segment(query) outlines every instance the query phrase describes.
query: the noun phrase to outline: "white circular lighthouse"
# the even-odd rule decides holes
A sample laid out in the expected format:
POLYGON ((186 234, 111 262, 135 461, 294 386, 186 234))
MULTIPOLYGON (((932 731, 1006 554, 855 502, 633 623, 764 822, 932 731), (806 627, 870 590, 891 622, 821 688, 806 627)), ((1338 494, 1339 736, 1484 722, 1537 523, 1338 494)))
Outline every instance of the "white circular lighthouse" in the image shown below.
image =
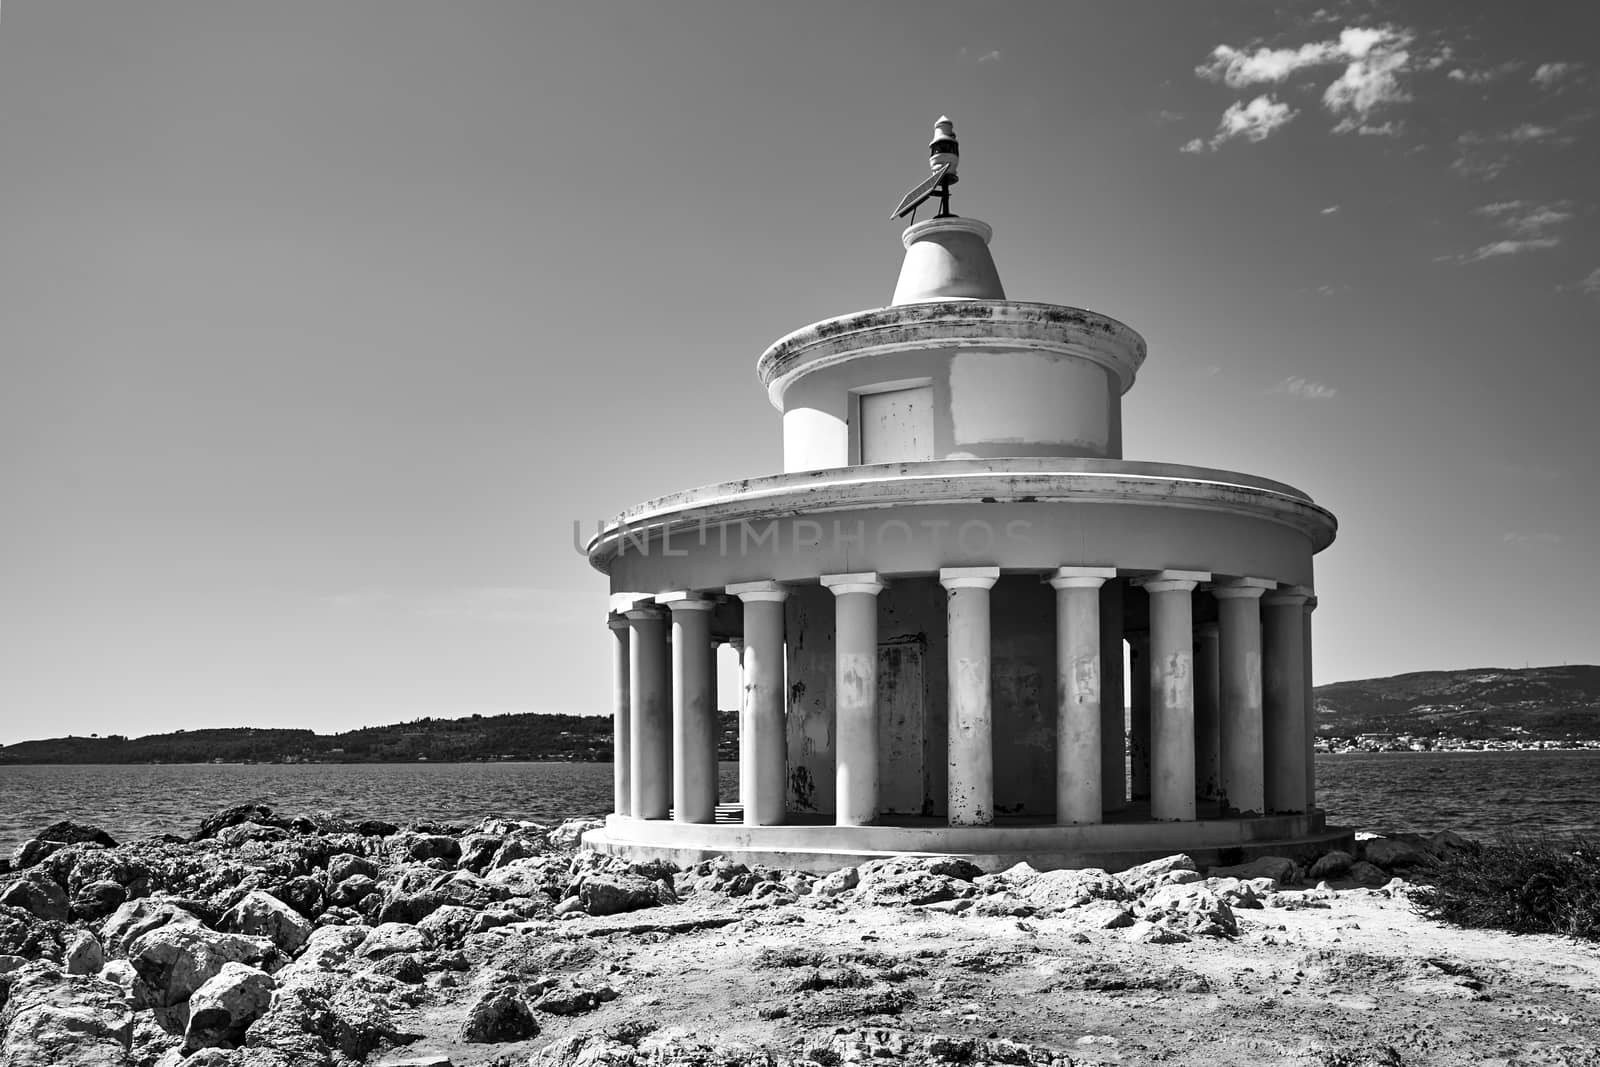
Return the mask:
POLYGON ((949 119, 941 119, 930 147, 931 175, 901 203, 900 216, 937 195, 939 214, 905 229, 903 264, 890 305, 817 322, 778 340, 758 359, 758 373, 783 422, 784 473, 675 493, 628 509, 589 544, 589 560, 610 578, 615 674, 616 810, 586 841, 602 850, 691 861, 722 853, 750 861, 823 870, 894 852, 959 855, 991 868, 1026 860, 1039 867, 1124 865, 1182 850, 1207 863, 1324 849, 1350 835, 1327 827, 1315 803, 1310 657, 1313 556, 1334 540, 1335 518, 1296 488, 1248 474, 1122 459, 1121 401, 1146 358, 1143 338, 1117 320, 1075 307, 1006 299, 985 223, 948 213, 959 149, 949 119), (715 648, 727 640, 742 649, 739 802, 718 804, 715 648))

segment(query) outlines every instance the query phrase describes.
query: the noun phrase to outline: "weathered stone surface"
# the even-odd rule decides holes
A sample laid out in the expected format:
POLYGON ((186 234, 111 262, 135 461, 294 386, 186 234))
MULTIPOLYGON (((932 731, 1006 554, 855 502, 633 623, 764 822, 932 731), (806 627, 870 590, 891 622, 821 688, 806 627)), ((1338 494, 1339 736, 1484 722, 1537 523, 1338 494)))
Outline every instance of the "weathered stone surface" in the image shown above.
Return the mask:
POLYGON ((582 834, 590 830, 603 828, 604 820, 595 818, 577 818, 565 820, 556 827, 548 832, 548 842, 552 848, 578 848, 582 834))
POLYGON ((68 918, 69 903, 67 895, 62 886, 39 871, 31 870, 0 889, 0 904, 20 909, 42 919, 64 921, 68 918))
POLYGON ((52 965, 35 963, 12 974, 4 1009, 0 1011, 0 1062, 9 1067, 126 1067, 132 1043, 135 1016, 120 988, 96 977, 66 975, 52 965))
POLYGON ((75 975, 97 975, 105 965, 105 953, 98 939, 90 931, 79 929, 67 946, 64 961, 67 973, 75 975))
POLYGON ((1210 877, 1231 877, 1247 880, 1259 878, 1271 878, 1276 885, 1291 885, 1298 881, 1300 873, 1300 867, 1290 858, 1278 856, 1263 856, 1242 865, 1211 868, 1208 873, 1210 877))
POLYGON ((418 861, 424 861, 437 858, 453 865, 459 860, 462 852, 461 844, 456 838, 442 834, 415 834, 408 837, 406 844, 407 852, 411 859, 418 861))
POLYGON ((257 804, 244 804, 221 809, 206 817, 189 839, 190 842, 198 842, 217 836, 219 832, 227 828, 248 823, 260 826, 281 826, 287 821, 278 818, 269 807, 257 804))
POLYGON ((1347 874, 1348 878, 1363 886, 1381 886, 1389 880, 1389 875, 1382 869, 1370 863, 1363 861, 1358 861, 1351 866, 1347 874))
POLYGON ((1145 919, 1188 934, 1227 937, 1237 936, 1237 924, 1231 908, 1217 893, 1201 884, 1181 884, 1158 887, 1140 900, 1140 910, 1145 919))
POLYGON ((101 942, 110 956, 127 956, 130 944, 144 933, 170 923, 185 923, 200 926, 200 919, 193 913, 170 900, 159 898, 146 898, 125 903, 105 921, 101 929, 101 942))
POLYGON ((845 867, 823 876, 813 885, 814 894, 821 898, 833 898, 856 888, 860 881, 859 869, 852 867, 845 867))
POLYGON ((469 1009, 460 1033, 461 1041, 472 1043, 498 1043, 528 1039, 539 1034, 540 1028, 526 1003, 514 992, 503 989, 492 989, 480 995, 469 1009))
POLYGON ((294 1067, 330 1067, 336 1056, 361 1063, 382 1045, 403 1046, 417 1041, 422 1035, 400 1028, 395 1016, 408 1006, 392 992, 399 985, 379 976, 357 976, 356 980, 324 971, 298 972, 291 980, 279 975, 279 987, 267 1012, 245 1032, 245 1046, 252 1058, 245 1062, 255 1067, 255 1059, 275 1055, 294 1067))
POLYGON ((869 861, 857 868, 859 881, 854 891, 854 899, 859 903, 882 906, 920 905, 976 895, 978 890, 971 881, 981 874, 981 869, 965 861, 944 857, 897 857, 869 861))
POLYGON ((287 840, 290 836, 290 832, 282 827, 264 825, 253 822, 244 822, 220 829, 214 836, 217 841, 229 847, 237 847, 250 842, 270 842, 287 840))
POLYGON ((20 908, 0 905, 0 954, 20 956, 30 960, 39 959, 59 960, 71 935, 70 928, 60 920, 42 918, 20 908))
POLYGON ((1408 841, 1388 838, 1374 838, 1363 843, 1361 849, 1365 862, 1387 869, 1399 869, 1433 864, 1436 860, 1421 847, 1408 841))
POLYGON ((379 874, 379 865, 367 857, 349 853, 341 853, 329 857, 326 866, 326 875, 329 885, 336 885, 354 876, 360 875, 375 880, 379 874))
POLYGON ((1341 850, 1334 850, 1320 856, 1307 871, 1308 876, 1315 880, 1341 877, 1348 873, 1355 861, 1353 856, 1341 850))
POLYGON ((198 988, 188 1000, 188 1022, 184 1036, 184 1046, 189 1050, 222 1045, 236 1045, 241 1041, 248 1026, 267 1011, 276 984, 271 976, 258 969, 230 962, 198 988))
POLYGON ((282 964, 282 956, 268 939, 212 930, 198 924, 169 923, 141 935, 128 946, 128 957, 141 980, 142 998, 169 1031, 181 1032, 186 1022, 186 1003, 197 989, 220 972, 227 963, 245 963, 274 971, 282 964))
POLYGON ((294 954, 305 944, 313 929, 310 923, 276 897, 261 891, 251 891, 222 917, 219 925, 223 930, 266 938, 286 953, 294 954))
POLYGON ((1120 879, 1097 867, 1073 870, 1057 870, 1039 873, 1021 880, 1020 886, 1012 890, 1008 895, 1044 914, 1048 914, 1082 906, 1095 901, 1123 901, 1131 899, 1133 895, 1120 879))
POLYGON ((99 880, 84 884, 73 894, 69 907, 70 917, 77 920, 92 922, 100 920, 111 914, 127 900, 127 890, 122 884, 107 880, 99 880))
POLYGON ((429 934, 413 925, 391 922, 380 925, 369 932, 359 946, 355 955, 363 958, 374 959, 397 953, 410 953, 426 951, 433 947, 429 934))
POLYGON ((70 821, 60 821, 42 830, 30 840, 16 847, 10 855, 11 869, 18 870, 29 867, 68 845, 87 844, 105 848, 114 848, 118 844, 109 834, 97 827, 70 821))
POLYGON ((608 915, 674 903, 678 900, 672 889, 661 883, 636 874, 618 873, 592 875, 584 879, 577 894, 586 913, 593 916, 608 915))
POLYGON ((458 946, 467 935, 472 932, 477 918, 482 912, 475 909, 458 905, 444 905, 416 925, 434 944, 445 946, 458 946))
POLYGON ((1119 880, 1134 894, 1140 894, 1164 884, 1180 884, 1184 882, 1198 880, 1199 874, 1193 859, 1185 854, 1177 854, 1144 863, 1118 873, 1119 880))

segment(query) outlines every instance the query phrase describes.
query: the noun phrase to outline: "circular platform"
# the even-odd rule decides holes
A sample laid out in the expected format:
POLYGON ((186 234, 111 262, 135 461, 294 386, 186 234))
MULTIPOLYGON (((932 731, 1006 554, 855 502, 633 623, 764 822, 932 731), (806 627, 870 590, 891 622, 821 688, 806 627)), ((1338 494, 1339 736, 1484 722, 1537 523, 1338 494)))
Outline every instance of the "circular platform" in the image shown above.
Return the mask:
POLYGON ((1322 812, 1180 822, 1130 821, 1140 814, 1136 807, 1123 814, 1129 819, 1084 826, 1059 826, 1032 820, 1003 820, 986 827, 954 827, 932 819, 893 826, 840 827, 822 820, 764 827, 744 826, 738 806, 721 806, 716 824, 695 824, 609 815, 604 827, 584 834, 585 846, 635 861, 666 860, 684 867, 719 855, 751 865, 822 873, 893 855, 955 856, 996 872, 1024 861, 1041 870, 1096 867, 1115 871, 1176 853, 1187 853, 1200 867, 1238 864, 1268 854, 1309 861, 1332 849, 1353 849, 1353 829, 1326 826, 1322 812))

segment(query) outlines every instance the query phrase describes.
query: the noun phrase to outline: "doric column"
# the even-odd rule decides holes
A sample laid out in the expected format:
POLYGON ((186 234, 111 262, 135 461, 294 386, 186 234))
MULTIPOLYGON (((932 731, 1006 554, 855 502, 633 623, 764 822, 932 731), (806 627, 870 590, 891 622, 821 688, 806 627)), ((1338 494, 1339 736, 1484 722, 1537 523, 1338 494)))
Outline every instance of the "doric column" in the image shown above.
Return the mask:
POLYGON ((1261 596, 1276 583, 1264 579, 1242 578, 1216 582, 1211 590, 1219 606, 1219 683, 1221 712, 1220 737, 1223 800, 1229 812, 1243 814, 1264 813, 1264 751, 1263 728, 1261 596))
POLYGON ((743 694, 741 704, 740 747, 740 790, 746 826, 778 825, 785 821, 787 757, 786 744, 784 639, 786 587, 771 581, 728 585, 727 592, 743 601, 744 632, 742 658, 743 694))
POLYGON ((1219 625, 1211 622, 1195 626, 1195 668, 1194 672, 1196 779, 1197 796, 1209 800, 1217 799, 1221 787, 1219 706, 1220 702, 1219 653, 1219 625))
POLYGON ((1315 759, 1316 721, 1314 689, 1312 677, 1312 634, 1311 615, 1317 604, 1317 596, 1311 595, 1307 599, 1304 609, 1302 654, 1304 674, 1304 690, 1306 761, 1306 810, 1310 812, 1315 807, 1316 787, 1315 759))
POLYGON ((660 594, 656 600, 672 610, 672 669, 673 821, 689 823, 715 822, 716 740, 715 678, 711 670, 710 617, 712 602, 696 593, 683 591, 660 594))
POLYGON ((635 607, 625 613, 629 623, 631 741, 630 746, 630 777, 631 813, 635 818, 664 819, 670 813, 672 780, 672 747, 670 647, 665 615, 659 609, 635 607))
POLYGON ((1100 589, 1101 709, 1101 748, 1100 771, 1102 782, 1102 812, 1123 811, 1127 804, 1127 794, 1123 628, 1122 612, 1123 584, 1110 578, 1100 589))
POLYGON ((1103 694, 1100 615, 1100 588, 1117 573, 1114 568, 1060 567, 1047 579, 1056 592, 1056 691, 1057 701, 1056 822, 1060 825, 1098 823, 1102 821, 1101 739, 1103 694))
POLYGON ((940 581, 947 591, 948 727, 948 820, 951 825, 989 825, 994 821, 993 794, 994 775, 992 730, 990 590, 999 578, 999 567, 941 568, 940 581))
POLYGON ((835 594, 836 692, 835 700, 836 824, 843 826, 868 825, 876 818, 878 791, 877 660, 877 596, 886 586, 875 572, 823 575, 820 582, 835 594))
POLYGON ((631 699, 629 621, 623 613, 611 612, 607 621, 612 635, 613 685, 613 764, 614 790, 613 811, 620 815, 628 815, 632 812, 630 755, 631 741, 630 703, 631 699))
POLYGON ((1128 760, 1131 796, 1133 800, 1148 800, 1150 796, 1151 700, 1149 658, 1149 635, 1147 631, 1128 632, 1129 658, 1128 680, 1129 692, 1128 760))
POLYGON ((1265 803, 1268 811, 1297 812, 1305 810, 1306 788, 1304 639, 1306 590, 1302 587, 1286 587, 1263 596, 1263 724, 1265 759, 1265 803))
POLYGON ((1160 821, 1195 819, 1195 773, 1192 591, 1200 581, 1210 578, 1207 572, 1161 571, 1141 581, 1149 595, 1150 635, 1149 639, 1151 728, 1151 818, 1160 821))

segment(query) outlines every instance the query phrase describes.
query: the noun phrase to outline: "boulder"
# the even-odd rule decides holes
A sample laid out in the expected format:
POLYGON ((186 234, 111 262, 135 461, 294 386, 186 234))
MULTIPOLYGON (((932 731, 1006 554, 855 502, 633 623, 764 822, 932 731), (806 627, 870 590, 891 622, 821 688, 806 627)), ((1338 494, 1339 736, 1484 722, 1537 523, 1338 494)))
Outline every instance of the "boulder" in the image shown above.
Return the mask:
POLYGON ((259 804, 244 804, 221 809, 206 817, 188 840, 194 842, 206 840, 214 837, 224 829, 238 825, 250 823, 261 826, 283 826, 287 822, 275 816, 270 808, 259 804))
POLYGON ((115 848, 118 844, 109 834, 97 827, 68 821, 60 821, 42 830, 33 838, 14 849, 10 858, 11 869, 18 870, 29 867, 68 845, 87 844, 105 848, 115 848))
POLYGON ((1407 841, 1390 838, 1374 838, 1364 842, 1361 848, 1364 861, 1386 869, 1402 869, 1416 866, 1431 865, 1436 862, 1433 856, 1419 846, 1407 841))
POLYGON ((465 835, 460 841, 461 855, 457 864, 459 868, 481 873, 487 870, 504 842, 504 837, 498 833, 476 832, 465 835))
POLYGON ((1218 894, 1201 884, 1180 884, 1158 887, 1140 900, 1140 909, 1145 919, 1188 934, 1231 938, 1238 934, 1237 923, 1231 908, 1218 894))
POLYGON ((608 915, 675 903, 678 899, 672 889, 660 882, 635 874, 619 872, 586 876, 583 880, 577 894, 586 913, 592 916, 608 915))
POLYGON ((375 880, 379 875, 379 865, 367 857, 349 853, 339 853, 330 857, 326 864, 326 874, 328 885, 334 886, 354 876, 360 875, 375 880))
POLYGON ((336 907, 347 907, 358 905, 370 895, 379 891, 379 887, 372 877, 361 874, 355 874, 336 883, 329 894, 329 905, 336 907))
POLYGON ((0 1062, 9 1067, 127 1067, 134 1031, 134 1014, 120 988, 97 977, 66 975, 52 965, 35 963, 12 974, 4 1007, 0 1012, 0 1062))
POLYGON ((128 902, 118 908, 101 926, 101 942, 110 956, 126 956, 130 944, 140 936, 158 927, 172 923, 200 924, 200 919, 193 913, 172 900, 152 897, 128 902))
POLYGON ((266 825, 254 822, 243 822, 219 829, 214 836, 217 841, 231 848, 235 848, 250 842, 270 842, 287 840, 290 836, 289 831, 281 827, 266 825))
POLYGON ((273 978, 261 970, 230 961, 194 992, 188 1002, 188 1022, 184 1035, 184 1048, 190 1050, 227 1045, 236 1047, 243 1038, 246 1028, 267 1011, 275 986, 273 978))
POLYGON ((1448 830, 1443 830, 1430 835, 1426 840, 1426 847, 1436 856, 1444 856, 1453 851, 1470 850, 1479 848, 1478 843, 1454 831, 1448 830))
POLYGON ((529 829, 521 830, 506 838, 491 862, 490 869, 502 867, 517 860, 535 857, 545 854, 549 846, 544 830, 534 824, 527 824, 529 829))
POLYGON ((44 958, 59 960, 72 936, 71 928, 59 920, 41 918, 18 907, 0 905, 0 954, 20 956, 30 960, 44 958))
POLYGON ((507 989, 492 989, 480 995, 470 1007, 460 1032, 461 1041, 472 1043, 498 1043, 523 1040, 536 1036, 541 1029, 522 997, 507 989))
POLYGON ((1176 854, 1145 863, 1118 873, 1118 878, 1133 894, 1138 895, 1163 884, 1178 884, 1199 879, 1198 871, 1192 858, 1185 854, 1176 854))
POLYGON ((69 917, 81 921, 96 922, 110 915, 128 899, 127 889, 116 881, 98 880, 83 884, 73 895, 69 907, 69 917))
POLYGON ((458 946, 473 929, 480 912, 474 909, 457 905, 444 905, 417 924, 417 929, 422 932, 435 944, 446 946, 458 946))
POLYGON ((1187 934, 1149 921, 1137 921, 1125 928, 1124 937, 1128 942, 1140 944, 1170 944, 1186 942, 1192 940, 1187 934))
POLYGON ((398 833, 399 827, 395 824, 384 820, 370 819, 358 822, 355 827, 355 832, 364 837, 388 837, 398 833))
POLYGON ((232 908, 223 915, 219 924, 223 930, 266 938, 286 953, 292 955, 304 945, 312 931, 312 925, 276 897, 261 891, 251 891, 232 908))
POLYGON ((30 870, 14 881, 0 889, 0 904, 20 909, 40 919, 64 921, 68 918, 69 906, 68 896, 62 886, 37 870, 30 870))
POLYGON ((1320 880, 1342 877, 1348 873, 1355 861, 1353 856, 1341 850, 1333 850, 1321 856, 1312 864, 1307 873, 1310 878, 1320 880))
POLYGON ((244 963, 275 971, 283 962, 281 955, 270 940, 208 929, 197 924, 169 923, 141 935, 128 946, 128 957, 143 984, 135 988, 144 1004, 152 1008, 158 1020, 172 1033, 182 1032, 187 1021, 186 1005, 193 993, 230 963, 244 963))
POLYGON ((1263 856, 1244 864, 1232 866, 1211 868, 1208 873, 1210 877, 1231 877, 1247 880, 1259 878, 1269 878, 1277 885, 1286 885, 1298 882, 1301 868, 1290 858, 1278 856, 1263 856))
POLYGON ((578 818, 566 820, 548 832, 547 839, 551 848, 577 848, 581 843, 582 834, 590 830, 603 828, 604 820, 596 818, 578 818))
POLYGON ((453 864, 459 861, 462 853, 461 843, 455 838, 444 834, 416 834, 409 837, 406 848, 410 858, 419 862, 437 858, 453 864))
POLYGON ((1381 886, 1388 881, 1389 875, 1379 867, 1364 861, 1358 861, 1351 865, 1346 877, 1360 885, 1374 887, 1381 886))
POLYGON ((327 896, 321 879, 311 874, 303 874, 288 878, 280 884, 269 887, 269 892, 300 915, 308 919, 314 919, 325 908, 327 896))
POLYGON ((401 1029, 394 1017, 408 1006, 394 991, 408 988, 373 974, 355 979, 323 971, 301 972, 288 979, 280 971, 278 988, 266 1013, 245 1031, 245 1046, 248 1051, 244 1063, 252 1067, 264 1062, 285 1067, 331 1067, 337 1054, 340 1063, 363 1062, 379 1047, 408 1045, 420 1039, 419 1034, 401 1029))
POLYGON ((1008 895, 1042 914, 1056 913, 1098 901, 1124 901, 1132 898, 1132 894, 1120 879, 1097 867, 1071 870, 1054 870, 1035 874, 1021 880, 1019 887, 1012 890, 1008 895))
POLYGON ((945 857, 894 856, 870 861, 857 868, 859 879, 854 899, 862 904, 884 906, 921 905, 977 895, 978 890, 971 882, 982 873, 981 869, 966 861, 945 857))
POLYGON ((356 955, 363 958, 374 959, 397 953, 427 951, 433 947, 429 935, 415 926, 403 923, 387 922, 376 927, 367 934, 356 951, 356 955))
POLYGON ((67 946, 64 960, 67 973, 75 975, 97 975, 105 965, 105 953, 98 939, 89 930, 79 930, 73 937, 67 946))
POLYGON ((821 877, 813 886, 814 894, 820 898, 833 898, 856 888, 860 880, 859 870, 855 867, 845 867, 821 877))

